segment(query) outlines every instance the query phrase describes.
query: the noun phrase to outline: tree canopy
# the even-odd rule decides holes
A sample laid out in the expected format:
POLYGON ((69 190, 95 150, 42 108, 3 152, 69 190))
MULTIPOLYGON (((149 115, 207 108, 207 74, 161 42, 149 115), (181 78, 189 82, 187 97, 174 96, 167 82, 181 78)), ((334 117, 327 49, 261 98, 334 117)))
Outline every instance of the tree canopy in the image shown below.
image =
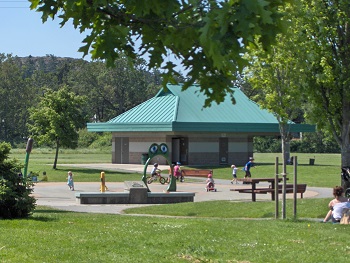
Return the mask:
MULTIPOLYGON (((330 131, 341 148, 341 167, 350 166, 350 54, 350 16, 349 1, 345 0, 330 1, 318 0, 300 0, 301 3, 297 17, 299 33, 299 52, 297 56, 301 62, 299 63, 305 63, 305 71, 307 75, 306 82, 302 83, 307 97, 312 106, 308 116, 318 125, 318 128, 330 131)), ((345 188, 350 187, 349 183, 343 180, 342 184, 345 188)))
POLYGON ((257 90, 257 94, 253 99, 259 103, 260 107, 264 108, 273 113, 278 120, 282 142, 283 166, 283 173, 286 173, 286 164, 290 157, 289 142, 291 135, 289 130, 290 121, 296 119, 300 113, 300 109, 302 104, 302 91, 299 84, 303 81, 303 71, 302 64, 298 62, 295 55, 298 51, 298 47, 295 36, 297 30, 293 23, 295 22, 293 19, 295 12, 291 5, 287 4, 285 10, 290 21, 288 30, 283 34, 277 34, 277 43, 273 45, 269 53, 264 52, 262 48, 252 50, 249 60, 251 61, 250 66, 246 69, 248 82, 257 90))
POLYGON ((266 51, 274 41, 276 34, 283 30, 283 13, 278 10, 287 1, 279 0, 266 0, 262 1, 248 0, 227 0, 223 1, 211 0, 152 0, 148 1, 130 0, 109 1, 103 0, 70 0, 62 1, 40 0, 31 0, 31 9, 41 12, 43 22, 50 18, 58 18, 62 27, 71 21, 74 27, 89 34, 83 41, 84 45, 78 50, 86 55, 90 52, 92 58, 106 60, 108 65, 112 65, 121 52, 131 59, 135 58, 139 55, 149 54, 148 66, 152 68, 156 67, 164 69, 163 83, 175 82, 174 76, 180 75, 174 62, 170 61, 163 63, 165 58, 171 53, 177 58, 182 68, 187 71, 187 78, 184 88, 196 82, 200 85, 202 91, 208 98, 204 105, 209 106, 211 101, 222 102, 226 94, 232 92, 229 88, 236 77, 236 73, 242 70, 247 63, 243 56, 247 51, 247 46, 253 46, 259 42, 266 51))
POLYGON ((56 155, 53 167, 55 169, 57 164, 58 150, 61 145, 68 148, 76 148, 78 143, 78 129, 83 128, 86 121, 85 117, 82 111, 82 106, 86 99, 82 96, 77 96, 65 86, 64 86, 57 91, 47 90, 38 105, 30 109, 30 119, 31 121, 28 125, 30 131, 38 142, 56 146, 56 155))

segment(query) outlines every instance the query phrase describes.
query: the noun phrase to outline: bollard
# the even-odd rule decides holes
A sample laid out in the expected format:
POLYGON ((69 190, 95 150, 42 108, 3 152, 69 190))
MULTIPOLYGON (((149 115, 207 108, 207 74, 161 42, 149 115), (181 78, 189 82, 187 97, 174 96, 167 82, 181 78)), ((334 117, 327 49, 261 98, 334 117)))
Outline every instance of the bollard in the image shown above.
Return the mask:
POLYGON ((105 183, 105 173, 103 172, 102 171, 100 176, 101 180, 101 183, 100 192, 105 192, 106 188, 105 183))

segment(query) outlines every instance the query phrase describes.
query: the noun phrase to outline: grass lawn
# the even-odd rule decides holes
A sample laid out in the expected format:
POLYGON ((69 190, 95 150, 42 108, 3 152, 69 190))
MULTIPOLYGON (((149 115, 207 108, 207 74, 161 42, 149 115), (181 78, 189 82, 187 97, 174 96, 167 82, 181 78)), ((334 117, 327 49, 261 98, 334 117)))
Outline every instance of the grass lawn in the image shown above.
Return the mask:
MULTIPOLYGON (((9 262, 263 262, 348 262, 350 254, 350 246, 347 241, 350 231, 349 227, 345 225, 324 224, 309 220, 278 220, 266 219, 265 213, 270 210, 271 202, 256 202, 253 207, 251 202, 237 203, 226 202, 207 202, 195 204, 177 204, 156 206, 160 214, 167 214, 171 210, 176 210, 179 217, 165 217, 76 213, 61 211, 39 206, 31 218, 23 220, 0 220, 0 257, 2 263, 9 262), (180 217, 180 215, 188 215, 191 217, 180 217), (246 218, 242 217, 245 213, 246 218)), ((311 200, 305 200, 305 210, 310 209, 309 215, 313 217, 320 213, 321 208, 316 208, 322 200, 315 203, 311 200)))
MULTIPOLYGON (((80 182, 96 182, 100 181, 100 170, 86 169, 59 165, 62 164, 92 163, 111 163, 111 154, 110 149, 103 150, 89 150, 85 149, 75 150, 60 150, 57 169, 52 168, 55 154, 54 150, 46 149, 36 149, 34 148, 29 159, 28 171, 40 172, 40 176, 44 170, 47 174, 50 182, 62 182, 66 180, 67 171, 72 170, 75 175, 75 181, 80 182)), ((309 186, 326 187, 333 187, 340 184, 340 154, 290 154, 298 157, 297 179, 299 183, 305 183, 309 186), (315 165, 309 165, 309 158, 315 158, 315 165)), ((252 177, 274 177, 275 171, 275 160, 278 156, 281 164, 281 154, 273 153, 254 153, 256 167, 252 169, 252 177)), ((141 178, 139 174, 117 173, 112 171, 108 171, 108 181, 115 182, 119 182, 127 180, 137 180, 141 178)), ((212 167, 200 167, 203 168, 209 168, 214 170, 214 177, 218 179, 231 179, 232 175, 230 165, 226 166, 212 167)), ((24 163, 25 153, 25 149, 13 149, 10 157, 15 158, 24 163)), ((288 164, 287 170, 289 181, 293 183, 293 166, 288 164)), ((238 173, 238 177, 244 177, 244 172, 239 169, 238 173)), ((283 172, 280 164, 279 169, 279 173, 283 172)), ((189 167, 192 168, 200 168, 198 167, 189 167)))
MULTIPOLYGON (((273 220, 274 202, 267 201, 249 202, 213 201, 207 202, 158 205, 125 210, 128 215, 95 214, 67 212, 39 206, 30 218, 19 220, 0 220, 0 262, 236 262, 348 262, 350 257, 350 246, 347 241, 350 233, 350 226, 318 223, 318 218, 323 218, 327 211, 328 199, 298 199, 298 220, 273 220)), ((64 151, 60 153, 57 171, 52 168, 54 153, 34 150, 30 156, 29 171, 47 171, 49 181, 65 181, 67 169, 71 170, 78 175, 75 181, 99 181, 99 171, 61 166, 60 163, 109 163, 111 157, 109 152, 90 152, 78 151, 74 152, 64 151)), ((340 155, 324 154, 298 154, 298 181, 312 186, 331 187, 340 184, 340 155), (315 158, 315 165, 309 165, 309 158, 315 158)), ((255 154, 256 168, 251 171, 254 177, 274 176, 274 161, 277 154, 255 154)), ((231 169, 227 167, 213 167, 215 178, 231 179, 231 169)), ((114 181, 123 181, 133 176, 139 180, 140 174, 124 174, 113 172, 114 181)), ((10 156, 24 161, 25 152, 16 150, 10 156)), ((288 178, 293 179, 292 166, 288 166, 288 178)), ((293 206, 287 200, 287 210, 293 206)), ((243 177, 243 171, 237 175, 243 177)), ((288 210, 287 215, 293 214, 288 210)))

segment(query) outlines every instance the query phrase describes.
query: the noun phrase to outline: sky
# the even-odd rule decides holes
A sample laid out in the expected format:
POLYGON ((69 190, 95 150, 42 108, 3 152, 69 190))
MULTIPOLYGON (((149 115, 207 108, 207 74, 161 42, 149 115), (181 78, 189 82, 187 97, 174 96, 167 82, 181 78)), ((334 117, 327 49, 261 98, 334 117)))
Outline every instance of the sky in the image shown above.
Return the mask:
MULTIPOLYGON (((62 57, 83 58, 83 54, 77 50, 84 44, 82 42, 85 37, 85 34, 80 34, 79 30, 74 29, 73 24, 67 24, 61 28, 57 19, 53 21, 50 19, 43 24, 41 18, 41 14, 29 9, 30 4, 29 1, 22 1, 10 0, 6 1, 0 0, 0 53, 11 54, 14 56, 25 57, 30 55, 35 56, 40 56, 53 55, 57 57, 62 57)), ((84 59, 88 60, 91 58, 87 57, 84 59)))
MULTIPOLYGON (((53 55, 57 57, 61 57, 82 58, 86 60, 91 61, 90 55, 83 57, 83 53, 77 51, 83 45, 82 41, 86 37, 86 33, 80 33, 78 29, 75 29, 71 22, 67 22, 63 28, 59 25, 60 20, 56 18, 54 20, 48 19, 44 24, 41 19, 41 14, 30 9, 30 2, 25 0, 20 1, 14 0, 0 0, 0 53, 9 54, 20 57, 53 55)), ((180 65, 179 60, 175 59, 171 53, 163 61, 172 61, 177 65, 175 69, 185 74, 187 71, 180 65)), ((143 58, 147 61, 149 60, 148 56, 144 54, 143 58)))

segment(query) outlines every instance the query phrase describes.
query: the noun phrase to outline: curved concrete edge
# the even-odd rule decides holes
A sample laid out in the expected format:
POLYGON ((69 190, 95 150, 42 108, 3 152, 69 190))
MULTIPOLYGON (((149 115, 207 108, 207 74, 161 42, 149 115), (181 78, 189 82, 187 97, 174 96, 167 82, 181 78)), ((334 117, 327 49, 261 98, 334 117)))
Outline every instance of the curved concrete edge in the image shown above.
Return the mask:
MULTIPOLYGON (((75 191, 70 191, 65 182, 40 182, 35 185, 33 195, 37 200, 37 205, 54 207, 61 210, 79 212, 118 214, 122 214, 125 209, 153 204, 96 204, 90 205, 78 204, 76 201, 76 194, 81 193, 89 193, 87 192, 99 193, 100 186, 99 183, 83 182, 75 182, 75 191)), ((194 202, 199 202, 219 200, 223 200, 239 202, 251 202, 251 194, 246 194, 230 191, 231 188, 242 188, 246 185, 234 185, 230 184, 230 180, 217 180, 216 183, 217 192, 206 192, 205 181, 186 183, 179 183, 177 193, 186 192, 191 192, 195 193, 194 202)), ((327 198, 332 199, 332 188, 324 188, 308 187, 304 194, 304 198, 327 198)), ((107 182, 109 193, 120 193, 124 192, 124 183, 113 183, 107 182)), ((162 193, 166 190, 167 185, 155 184, 148 185, 153 194, 162 193)), ((257 196, 257 201, 271 200, 270 194, 261 194, 257 196)), ((293 194, 286 194, 288 199, 293 198, 293 194)), ((300 196, 298 193, 298 200, 300 200, 300 196)))

